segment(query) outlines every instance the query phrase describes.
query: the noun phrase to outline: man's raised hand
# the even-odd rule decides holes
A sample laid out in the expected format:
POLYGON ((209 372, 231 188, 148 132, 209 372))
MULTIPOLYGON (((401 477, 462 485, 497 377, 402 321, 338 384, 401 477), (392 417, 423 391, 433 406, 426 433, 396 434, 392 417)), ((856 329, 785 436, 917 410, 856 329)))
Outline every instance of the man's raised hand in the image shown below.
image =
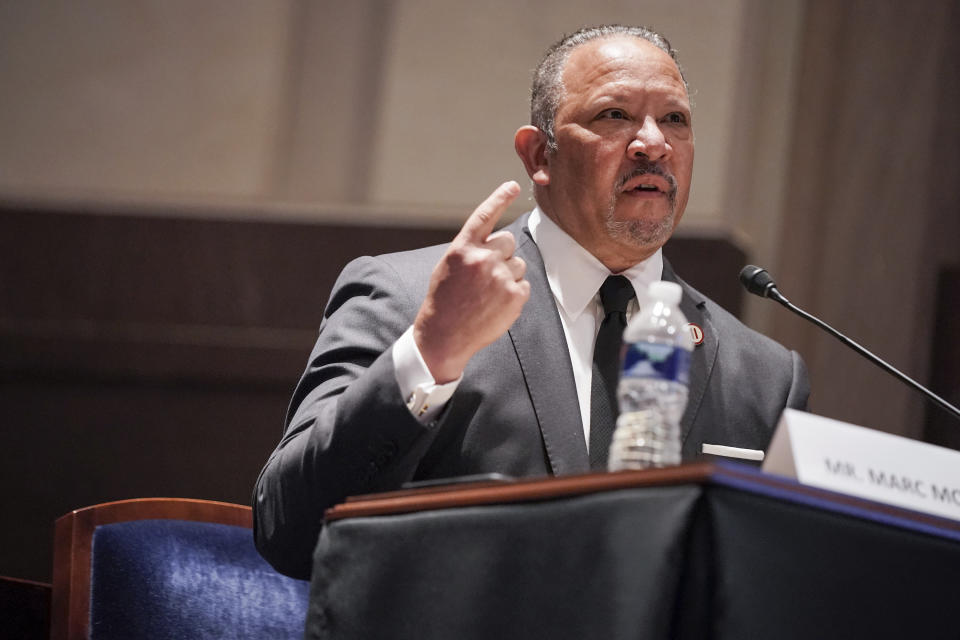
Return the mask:
POLYGON ((529 283, 523 279, 526 267, 522 259, 513 255, 516 243, 512 233, 505 231, 492 233, 496 223, 521 190, 516 182, 510 181, 501 185, 470 215, 444 255, 433 270, 427 295, 414 322, 413 337, 436 383, 446 383, 458 378, 469 360, 475 353, 501 336, 516 320, 530 294, 529 283))

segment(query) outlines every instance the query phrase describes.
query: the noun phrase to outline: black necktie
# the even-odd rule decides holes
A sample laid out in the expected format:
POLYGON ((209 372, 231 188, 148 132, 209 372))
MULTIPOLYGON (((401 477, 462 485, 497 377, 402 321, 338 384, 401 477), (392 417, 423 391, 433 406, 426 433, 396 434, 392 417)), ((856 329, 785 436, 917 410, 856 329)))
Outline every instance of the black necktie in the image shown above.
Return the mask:
POLYGON ((626 325, 626 312, 629 301, 636 296, 629 280, 623 276, 609 276, 601 287, 599 293, 605 314, 596 339, 592 371, 590 439, 589 455, 592 470, 606 470, 610 444, 618 414, 616 392, 619 376, 622 335, 626 325))

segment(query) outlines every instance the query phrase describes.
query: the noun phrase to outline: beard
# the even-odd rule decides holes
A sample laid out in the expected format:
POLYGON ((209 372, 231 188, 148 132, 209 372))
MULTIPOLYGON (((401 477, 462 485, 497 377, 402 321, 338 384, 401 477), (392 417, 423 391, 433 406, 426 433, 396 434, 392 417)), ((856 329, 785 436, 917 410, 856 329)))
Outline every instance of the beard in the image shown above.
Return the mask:
POLYGON ((669 239, 675 226, 678 186, 675 177, 657 164, 641 160, 633 170, 620 177, 615 186, 606 215, 606 226, 609 236, 615 240, 638 247, 661 246, 669 239), (645 219, 617 220, 615 213, 616 204, 627 182, 637 177, 650 174, 657 175, 669 182, 667 215, 657 219, 645 219))
POLYGON ((607 232, 612 239, 640 248, 654 246, 662 246, 671 237, 674 227, 675 209, 672 205, 667 215, 657 220, 615 220, 612 207, 606 221, 607 232))

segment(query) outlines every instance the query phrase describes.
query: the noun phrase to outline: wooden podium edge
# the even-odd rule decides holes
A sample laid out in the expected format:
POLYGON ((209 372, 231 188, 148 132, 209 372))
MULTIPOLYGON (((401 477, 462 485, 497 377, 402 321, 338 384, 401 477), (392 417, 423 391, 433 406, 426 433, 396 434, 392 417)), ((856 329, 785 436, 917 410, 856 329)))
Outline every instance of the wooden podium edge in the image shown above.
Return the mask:
POLYGON ((488 483, 453 485, 357 496, 327 510, 324 516, 327 522, 348 518, 405 513, 426 510, 472 506, 536 501, 629 488, 685 484, 705 481, 717 471, 718 467, 715 463, 693 463, 674 467, 636 471, 627 471, 517 480, 509 483, 488 483))
POLYGON ((615 490, 697 483, 705 483, 756 493, 772 499, 780 499, 814 508, 826 508, 839 514, 891 524, 960 541, 960 521, 898 507, 799 483, 794 479, 766 473, 746 465, 722 462, 695 462, 669 468, 524 479, 508 482, 485 482, 470 484, 458 484, 356 496, 325 511, 326 522, 359 517, 394 515, 421 511, 498 504, 521 503, 563 498, 615 490))

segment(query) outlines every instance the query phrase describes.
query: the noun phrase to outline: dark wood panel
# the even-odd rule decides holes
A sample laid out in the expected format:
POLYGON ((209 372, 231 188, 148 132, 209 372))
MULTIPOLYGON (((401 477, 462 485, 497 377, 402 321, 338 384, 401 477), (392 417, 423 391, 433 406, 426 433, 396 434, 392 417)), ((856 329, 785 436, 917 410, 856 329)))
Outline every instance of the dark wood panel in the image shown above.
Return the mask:
POLYGON ((356 256, 396 251, 450 240, 453 231, 443 229, 366 227, 259 221, 175 218, 176 211, 165 217, 63 211, 25 207, 0 211, 0 252, 4 276, 0 284, 0 304, 4 317, 59 320, 65 317, 102 322, 259 327, 313 328, 336 276, 345 263, 356 256))
POLYGON ((137 382, 27 380, 0 383, 0 415, 4 416, 0 443, 0 466, 4 480, 4 526, 0 528, 0 574, 49 581, 54 519, 73 509, 109 501, 155 496, 190 497, 249 505, 255 477, 280 438, 284 413, 293 385, 278 391, 228 386, 223 387, 149 384, 137 382))
MULTIPOLYGON (((934 335, 931 353, 931 369, 930 373, 931 387, 937 394, 955 406, 960 406, 960 266, 942 270, 938 282, 938 292, 936 305, 934 335)), ((939 407, 931 403, 927 403, 927 415, 925 441, 955 449, 960 451, 960 422, 939 407)))
POLYGON ((21 640, 48 640, 50 627, 51 591, 50 584, 0 576, 0 637, 21 640))
MULTIPOLYGON (((208 380, 274 385, 284 384, 300 371, 313 340, 329 292, 340 269, 352 258, 446 242, 455 229, 366 227, 307 223, 184 218, 174 215, 125 215, 115 212, 68 211, 23 205, 0 210, 0 351, 0 371, 19 375, 142 378, 185 381, 208 380)), ((736 275, 746 259, 742 251, 724 238, 679 235, 664 250, 682 276, 737 315, 740 311, 741 293, 736 275)))
POLYGON ((724 236, 709 235, 704 236, 682 232, 674 237, 664 246, 664 256, 670 260, 678 275, 737 317, 741 316, 744 291, 739 281, 739 272, 748 262, 746 253, 724 236))

